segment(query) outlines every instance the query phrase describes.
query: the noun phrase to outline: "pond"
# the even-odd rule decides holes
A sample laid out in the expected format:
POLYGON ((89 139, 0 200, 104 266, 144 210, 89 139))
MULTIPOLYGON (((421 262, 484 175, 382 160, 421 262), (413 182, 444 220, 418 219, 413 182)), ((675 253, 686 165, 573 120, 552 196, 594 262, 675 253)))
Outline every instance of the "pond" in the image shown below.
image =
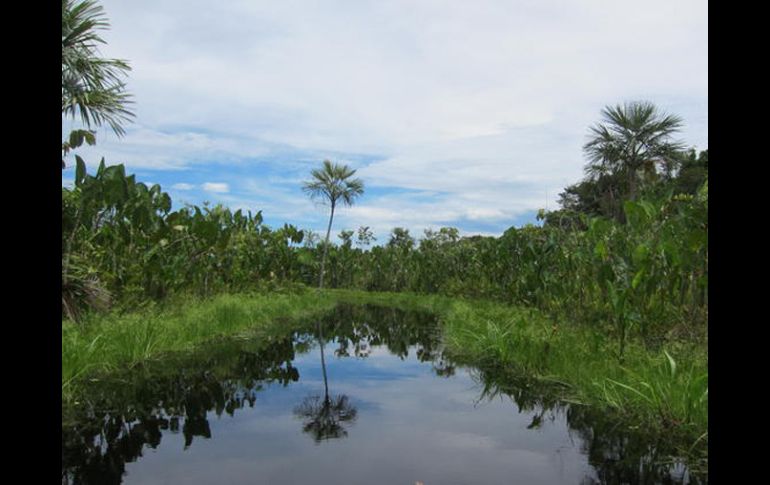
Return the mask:
POLYGON ((583 406, 571 405, 549 399, 547 390, 525 378, 514 379, 491 370, 463 366, 448 359, 441 349, 440 326, 433 315, 382 307, 345 305, 282 336, 220 340, 191 355, 178 355, 89 384, 86 400, 62 419, 62 484, 426 484, 481 484, 706 483, 708 478, 691 473, 682 464, 660 462, 671 452, 663 443, 650 442, 640 431, 608 421, 606 416, 583 406))

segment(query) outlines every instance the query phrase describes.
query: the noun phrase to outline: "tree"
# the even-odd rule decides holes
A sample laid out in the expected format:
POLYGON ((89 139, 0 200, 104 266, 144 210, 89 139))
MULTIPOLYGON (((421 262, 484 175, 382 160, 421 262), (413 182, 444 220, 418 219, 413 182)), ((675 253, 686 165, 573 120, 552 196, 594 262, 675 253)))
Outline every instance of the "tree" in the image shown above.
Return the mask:
POLYGON ((337 164, 325 159, 322 168, 311 170, 312 179, 303 183, 303 190, 314 200, 321 200, 330 204, 330 216, 325 239, 320 273, 319 288, 323 288, 325 266, 328 250, 329 240, 335 209, 339 203, 351 207, 356 198, 363 194, 364 190, 363 180, 351 178, 357 172, 346 165, 337 164))
POLYGON ((342 246, 348 249, 350 249, 351 248, 353 243, 352 238, 354 231, 350 230, 342 230, 338 236, 342 241, 342 246))
MULTIPOLYGON (((577 183, 566 187, 563 192, 559 194, 559 204, 564 211, 592 216, 603 216, 619 219, 622 215, 622 194, 627 186, 625 178, 615 174, 603 174, 593 177, 589 177, 577 183)), ((549 216, 545 216, 548 222, 549 216)))
POLYGON ((373 241, 377 241, 375 237, 369 226, 359 226, 357 234, 357 245, 360 247, 367 247, 372 244, 373 241))
POLYGON ((671 136, 680 129, 683 123, 680 117, 660 112, 656 106, 649 102, 633 102, 602 109, 603 122, 590 128, 590 138, 583 149, 590 162, 586 169, 591 180, 610 175, 625 179, 624 198, 633 200, 637 197, 639 182, 644 178, 650 181, 658 177, 658 167, 664 176, 670 177, 675 170, 684 146, 681 142, 671 140, 671 136))
POLYGON ((391 230, 390 238, 387 244, 388 247, 399 248, 405 251, 409 251, 414 247, 415 241, 413 237, 409 234, 409 230, 401 227, 397 227, 391 230))
POLYGON ((84 141, 91 145, 95 143, 94 133, 91 128, 108 124, 118 137, 126 134, 123 125, 134 117, 133 113, 127 109, 131 97, 125 90, 125 83, 121 80, 131 68, 125 60, 104 58, 99 55, 98 44, 106 44, 97 31, 110 28, 102 7, 94 0, 62 0, 62 114, 74 118, 79 117, 88 130, 74 130, 67 141, 62 144, 63 157, 70 150, 81 145, 84 141))
POLYGON ((673 182, 675 190, 680 193, 691 194, 696 194, 698 190, 708 178, 708 149, 701 151, 696 157, 696 150, 692 149, 684 155, 680 169, 676 177, 673 182))

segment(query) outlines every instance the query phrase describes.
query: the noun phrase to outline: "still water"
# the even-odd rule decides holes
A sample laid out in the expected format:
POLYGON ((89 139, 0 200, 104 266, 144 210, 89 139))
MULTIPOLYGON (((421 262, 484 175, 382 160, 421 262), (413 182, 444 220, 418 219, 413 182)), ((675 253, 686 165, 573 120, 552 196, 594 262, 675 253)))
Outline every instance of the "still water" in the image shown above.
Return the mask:
POLYGON ((333 312, 286 335, 255 339, 231 339, 213 343, 194 355, 180 355, 91 385, 86 405, 63 418, 62 449, 62 484, 416 484, 577 484, 610 483, 705 483, 708 479, 690 474, 682 465, 659 463, 668 451, 660 443, 652 443, 587 408, 548 401, 547 392, 526 381, 501 380, 494 371, 463 367, 448 360, 442 351, 438 324, 432 315, 371 306, 340 306, 333 312))

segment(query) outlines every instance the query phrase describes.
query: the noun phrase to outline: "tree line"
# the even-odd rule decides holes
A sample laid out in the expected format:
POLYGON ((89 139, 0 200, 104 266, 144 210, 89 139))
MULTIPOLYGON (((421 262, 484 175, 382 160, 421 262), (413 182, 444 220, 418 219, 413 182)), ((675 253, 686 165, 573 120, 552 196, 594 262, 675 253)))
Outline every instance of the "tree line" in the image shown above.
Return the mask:
POLYGON ((323 263, 327 287, 385 291, 406 291, 484 298, 533 306, 580 321, 603 322, 622 334, 634 328, 646 336, 706 323, 708 304, 708 180, 693 193, 668 191, 656 197, 651 196, 623 202, 624 221, 579 212, 579 224, 566 226, 559 221, 538 226, 512 227, 499 237, 461 237, 456 227, 427 230, 419 241, 407 229, 395 228, 383 245, 369 247, 375 236, 368 228, 340 232, 340 244, 314 240, 308 232, 288 224, 274 230, 263 223, 261 212, 232 211, 222 206, 188 206, 171 212, 171 198, 157 185, 149 187, 126 174, 123 165, 106 166, 104 160, 94 175, 87 174, 83 160, 76 156, 75 188, 62 188, 62 315, 75 319, 84 308, 106 309, 110 304, 130 308, 145 300, 161 300, 173 292, 190 291, 206 296, 217 292, 318 284, 323 263))

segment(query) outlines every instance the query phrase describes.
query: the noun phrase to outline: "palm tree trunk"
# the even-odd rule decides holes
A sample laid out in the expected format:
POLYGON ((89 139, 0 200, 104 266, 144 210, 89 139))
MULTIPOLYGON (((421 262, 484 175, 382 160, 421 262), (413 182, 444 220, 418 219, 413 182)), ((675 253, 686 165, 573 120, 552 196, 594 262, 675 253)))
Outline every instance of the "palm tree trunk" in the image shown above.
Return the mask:
POLYGON ((332 201, 331 208, 331 212, 325 240, 320 273, 319 289, 323 288, 325 266, 327 255, 330 235, 335 207, 335 203, 332 201))

